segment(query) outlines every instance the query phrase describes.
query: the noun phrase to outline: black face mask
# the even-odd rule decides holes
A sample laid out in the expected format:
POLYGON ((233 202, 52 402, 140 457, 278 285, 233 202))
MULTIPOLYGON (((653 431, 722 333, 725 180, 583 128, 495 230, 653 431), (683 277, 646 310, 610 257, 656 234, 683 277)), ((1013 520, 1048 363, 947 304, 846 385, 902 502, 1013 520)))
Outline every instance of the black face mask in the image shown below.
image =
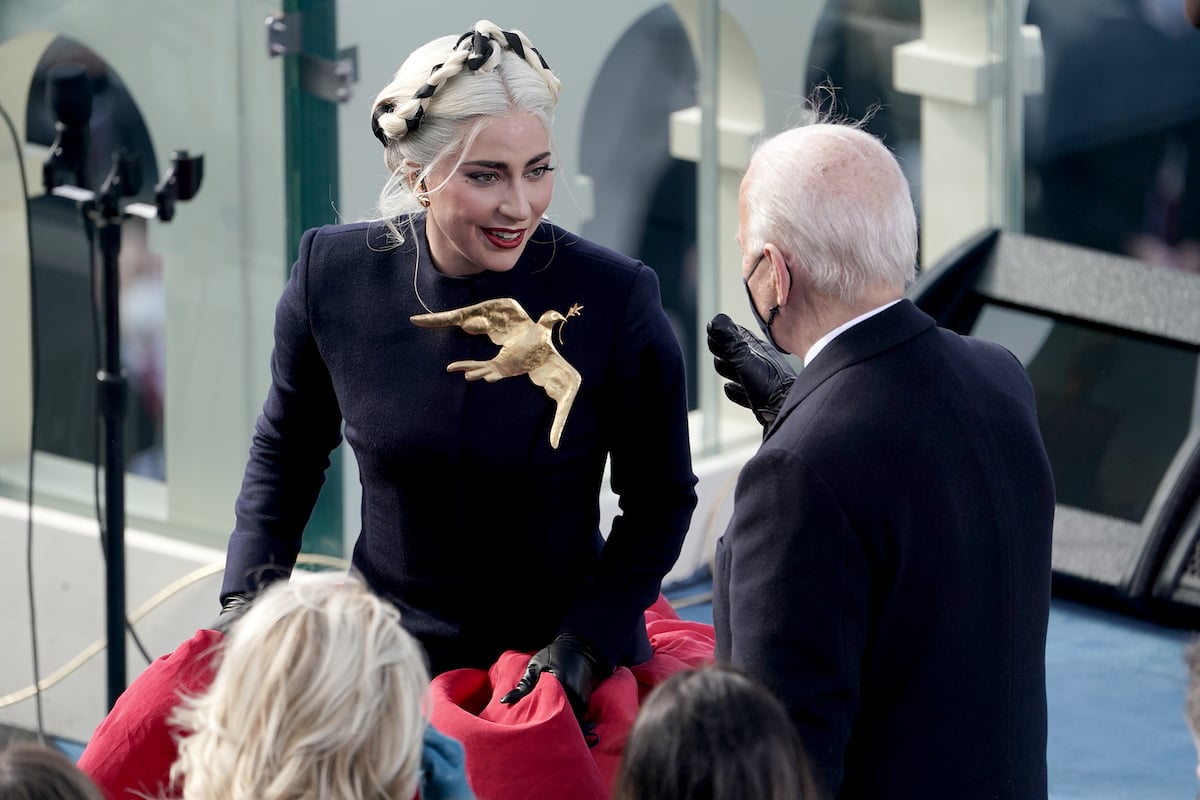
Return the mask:
POLYGON ((768 317, 764 320, 757 308, 749 286, 749 280, 766 256, 764 252, 747 275, 743 279, 743 283, 752 312, 755 319, 767 340, 773 348, 782 353, 789 353, 777 343, 772 334, 771 327, 780 309, 778 304, 772 306, 768 311, 768 317))

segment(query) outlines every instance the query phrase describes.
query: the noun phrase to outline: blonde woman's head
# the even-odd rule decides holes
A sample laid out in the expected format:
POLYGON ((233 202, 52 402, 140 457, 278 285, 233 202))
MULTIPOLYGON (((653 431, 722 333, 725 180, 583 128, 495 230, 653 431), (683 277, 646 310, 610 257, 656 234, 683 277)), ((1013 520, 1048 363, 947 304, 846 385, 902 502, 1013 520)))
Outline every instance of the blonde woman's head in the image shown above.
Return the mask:
POLYGON ((215 680, 203 696, 185 699, 172 718, 184 735, 172 776, 181 781, 185 800, 260 800, 319 798, 326 800, 409 800, 416 792, 425 724, 424 704, 429 678, 421 647, 400 625, 397 609, 345 574, 295 573, 290 580, 273 583, 259 595, 225 640, 215 680))

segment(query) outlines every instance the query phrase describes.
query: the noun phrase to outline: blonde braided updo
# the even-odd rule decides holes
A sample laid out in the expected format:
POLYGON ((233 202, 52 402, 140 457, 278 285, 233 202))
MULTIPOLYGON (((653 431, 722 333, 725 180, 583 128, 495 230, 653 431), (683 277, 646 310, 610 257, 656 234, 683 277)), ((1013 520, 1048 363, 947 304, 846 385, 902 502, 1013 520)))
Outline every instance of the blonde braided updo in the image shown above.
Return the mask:
POLYGON ((526 35, 518 30, 507 31, 484 19, 460 36, 442 36, 413 51, 372 103, 371 130, 385 148, 385 162, 392 176, 380 196, 379 213, 385 219, 420 209, 419 199, 425 196, 420 187, 430 172, 445 157, 463 153, 483 125, 493 119, 514 113, 528 113, 540 119, 549 133, 561 83, 526 35))

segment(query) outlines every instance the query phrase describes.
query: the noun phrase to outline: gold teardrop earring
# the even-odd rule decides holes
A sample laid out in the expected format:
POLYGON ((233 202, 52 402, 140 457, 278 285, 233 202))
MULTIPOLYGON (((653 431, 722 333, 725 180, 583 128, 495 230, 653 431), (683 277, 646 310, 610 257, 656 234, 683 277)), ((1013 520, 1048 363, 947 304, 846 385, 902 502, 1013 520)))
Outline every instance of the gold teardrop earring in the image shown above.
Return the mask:
POLYGON ((427 189, 424 181, 423 180, 419 183, 418 188, 417 201, 422 207, 426 208, 430 207, 431 202, 427 194, 427 189))

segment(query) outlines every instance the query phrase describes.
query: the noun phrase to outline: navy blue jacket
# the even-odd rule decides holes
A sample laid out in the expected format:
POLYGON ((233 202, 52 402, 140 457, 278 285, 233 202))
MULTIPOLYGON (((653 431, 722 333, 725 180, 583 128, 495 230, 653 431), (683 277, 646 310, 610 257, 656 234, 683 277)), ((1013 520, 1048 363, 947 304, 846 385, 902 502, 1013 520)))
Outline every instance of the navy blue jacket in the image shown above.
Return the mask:
POLYGON ((946 331, 905 299, 836 337, 799 375, 758 453, 746 464, 737 482, 733 517, 717 548, 713 603, 718 657, 741 666, 781 696, 827 785, 837 798, 1045 800, 1047 718, 1044 653, 1049 610, 1054 489, 1027 374, 1016 358, 999 346, 946 331))
POLYGON ((650 655, 641 613, 657 598, 662 578, 676 560, 696 502, 687 428, 684 368, 680 349, 662 308, 657 278, 650 268, 547 223, 539 226, 513 270, 449 277, 432 268, 422 216, 412 226, 400 219, 407 241, 394 247, 379 223, 330 226, 307 232, 276 313, 271 387, 256 427, 229 545, 222 595, 250 590, 291 570, 341 427, 357 461, 362 489, 362 527, 352 561, 372 587, 400 607, 403 625, 425 644, 434 673, 465 666, 486 667, 504 650, 537 650, 563 631, 589 639, 611 663, 637 663, 650 655), (500 350, 488 337, 453 328, 417 328, 409 316, 452 309, 499 297, 514 297, 535 321, 544 311, 583 306, 554 336, 558 350, 583 376, 557 450, 548 439, 556 404, 524 374, 489 383, 446 372, 447 364, 460 359, 489 360, 500 350), (612 485, 621 508, 606 541, 600 529, 599 493, 610 456, 612 485))

